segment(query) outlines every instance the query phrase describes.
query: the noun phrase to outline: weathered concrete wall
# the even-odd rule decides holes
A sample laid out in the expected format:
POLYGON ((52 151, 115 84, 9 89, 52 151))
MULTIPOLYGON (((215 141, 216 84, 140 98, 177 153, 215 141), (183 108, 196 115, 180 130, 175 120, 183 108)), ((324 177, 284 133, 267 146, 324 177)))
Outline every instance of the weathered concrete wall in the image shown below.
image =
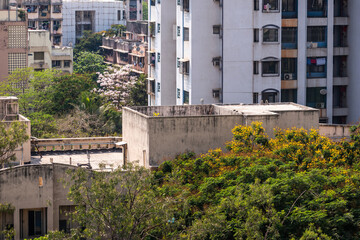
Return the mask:
POLYGON ((129 108, 123 108, 122 119, 123 119, 122 123, 123 131, 123 141, 133 144, 128 145, 128 158, 129 162, 134 162, 139 161, 140 166, 148 166, 149 146, 148 126, 147 117, 144 115, 140 114, 133 110, 129 108))
MULTIPOLYGON (((66 170, 73 167, 59 164, 50 164, 48 165, 31 165, 19 166, 14 168, 1 170, 0 173, 0 203, 10 203, 15 207, 14 218, 14 226, 16 234, 15 239, 20 239, 21 228, 20 227, 20 209, 36 209, 47 208, 47 231, 57 230, 59 226, 59 206, 64 205, 72 205, 72 203, 66 199, 68 189, 64 188, 60 180, 67 180, 66 170)), ((24 222, 23 237, 26 238, 28 233, 24 222)), ((25 222, 28 218, 23 218, 25 222)))
MULTIPOLYGON (((226 142, 232 139, 231 129, 236 125, 240 124, 244 124, 243 116, 239 115, 232 116, 208 116, 172 117, 164 117, 158 118, 154 117, 149 119, 148 130, 149 137, 150 165, 156 167, 166 160, 172 160, 177 154, 192 150, 195 154, 206 153, 209 149, 213 149, 221 147, 224 148, 226 142)), ((129 148, 133 143, 129 142, 129 148)))
POLYGON ((249 125, 254 121, 262 122, 265 129, 270 138, 274 136, 274 128, 290 128, 294 127, 307 129, 318 128, 318 122, 319 114, 318 110, 294 104, 279 104, 277 105, 202 105, 178 106, 148 107, 135 107, 123 109, 123 140, 128 143, 129 153, 129 161, 139 161, 140 165, 147 167, 156 167, 166 160, 171 160, 178 154, 191 151, 197 154, 206 153, 209 149, 220 148, 225 149, 226 143, 232 139, 232 134, 231 130, 237 125, 249 125))
POLYGON ((336 140, 340 140, 346 138, 346 139, 350 139, 351 131, 350 132, 351 125, 333 125, 321 124, 319 127, 319 134, 323 136, 327 137, 336 141, 336 140))

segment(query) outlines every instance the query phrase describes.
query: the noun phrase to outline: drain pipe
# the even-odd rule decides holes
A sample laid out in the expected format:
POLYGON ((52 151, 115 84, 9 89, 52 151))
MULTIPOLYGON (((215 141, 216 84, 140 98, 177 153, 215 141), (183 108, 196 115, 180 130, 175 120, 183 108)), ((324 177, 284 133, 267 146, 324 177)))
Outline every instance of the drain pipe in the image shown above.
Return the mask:
POLYGON ((222 61, 221 78, 221 90, 220 103, 224 104, 224 1, 226 0, 221 0, 222 2, 222 7, 221 14, 222 14, 221 18, 222 24, 221 22, 222 34, 221 32, 222 36, 221 41, 222 61))

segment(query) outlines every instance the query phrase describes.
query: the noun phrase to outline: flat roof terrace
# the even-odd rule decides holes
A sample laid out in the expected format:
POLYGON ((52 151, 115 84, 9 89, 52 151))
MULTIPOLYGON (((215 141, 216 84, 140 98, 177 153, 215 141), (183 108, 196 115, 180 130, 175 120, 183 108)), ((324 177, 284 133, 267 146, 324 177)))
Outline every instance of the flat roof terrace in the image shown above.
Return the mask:
POLYGON ((314 111, 315 109, 293 103, 272 103, 268 104, 237 104, 221 105, 217 104, 209 105, 196 105, 174 106, 160 106, 138 107, 128 107, 141 115, 148 117, 177 117, 204 116, 212 116, 217 115, 221 116, 232 115, 273 115, 278 113, 276 112, 293 111, 314 111))

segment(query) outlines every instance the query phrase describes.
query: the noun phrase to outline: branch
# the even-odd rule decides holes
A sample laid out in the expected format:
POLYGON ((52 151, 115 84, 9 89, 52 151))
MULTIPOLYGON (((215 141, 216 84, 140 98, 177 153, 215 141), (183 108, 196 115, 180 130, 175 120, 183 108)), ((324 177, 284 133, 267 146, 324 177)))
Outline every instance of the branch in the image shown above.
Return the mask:
POLYGON ((283 226, 284 222, 291 212, 296 203, 300 198, 301 196, 307 192, 307 190, 304 190, 297 198, 293 203, 287 214, 284 218, 282 222, 281 223, 283 226))

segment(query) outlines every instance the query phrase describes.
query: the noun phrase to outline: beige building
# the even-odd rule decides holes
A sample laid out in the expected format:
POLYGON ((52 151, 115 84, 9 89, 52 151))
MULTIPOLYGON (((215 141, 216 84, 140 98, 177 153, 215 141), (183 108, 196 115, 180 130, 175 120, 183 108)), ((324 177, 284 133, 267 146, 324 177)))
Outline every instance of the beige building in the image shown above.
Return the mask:
POLYGON ((133 162, 138 161, 140 165, 150 168, 158 167, 164 161, 173 159, 176 155, 187 151, 191 151, 197 154, 206 153, 209 149, 224 148, 227 141, 231 140, 233 136, 231 131, 235 125, 248 125, 255 121, 263 122, 263 127, 266 129, 269 136, 273 136, 273 129, 277 127, 285 129, 295 127, 309 129, 313 128, 318 129, 319 110, 292 103, 281 103, 283 104, 253 105, 200 105, 145 107, 127 107, 123 108, 123 141, 127 143, 128 149, 128 161, 133 162))
MULTIPOLYGON (((27 133, 30 137, 31 133, 31 125, 30 120, 19 114, 18 99, 15 97, 0 97, 0 121, 8 125, 15 121, 19 121, 27 125, 27 133)), ((17 160, 15 162, 16 166, 18 164, 22 165, 30 162, 31 158, 30 150, 31 150, 30 142, 30 138, 29 140, 20 146, 15 150, 17 160)))
POLYGON ((37 70, 41 70, 53 68, 60 70, 67 73, 73 73, 73 48, 64 46, 62 47, 56 46, 52 46, 49 36, 49 31, 43 30, 29 30, 29 43, 28 66, 37 70))
MULTIPOLYGON (((0 191, 0 204, 10 203, 13 211, 0 212, 0 231, 13 227, 15 231, 15 239, 28 239, 41 236, 52 230, 63 230, 68 232, 72 226, 68 216, 65 214, 74 210, 74 206, 67 198, 68 188, 65 189, 61 180, 68 180, 66 170, 76 168, 71 166, 60 164, 45 164, 41 165, 26 165, 0 170, 0 180, 1 184, 0 191)), ((0 234, 0 239, 3 239, 0 234)))
POLYGON ((5 80, 9 74, 18 68, 23 68, 27 66, 28 43, 27 34, 27 27, 26 14, 22 16, 19 16, 19 11, 14 10, 0 9, 0 74, 0 82, 5 80))

